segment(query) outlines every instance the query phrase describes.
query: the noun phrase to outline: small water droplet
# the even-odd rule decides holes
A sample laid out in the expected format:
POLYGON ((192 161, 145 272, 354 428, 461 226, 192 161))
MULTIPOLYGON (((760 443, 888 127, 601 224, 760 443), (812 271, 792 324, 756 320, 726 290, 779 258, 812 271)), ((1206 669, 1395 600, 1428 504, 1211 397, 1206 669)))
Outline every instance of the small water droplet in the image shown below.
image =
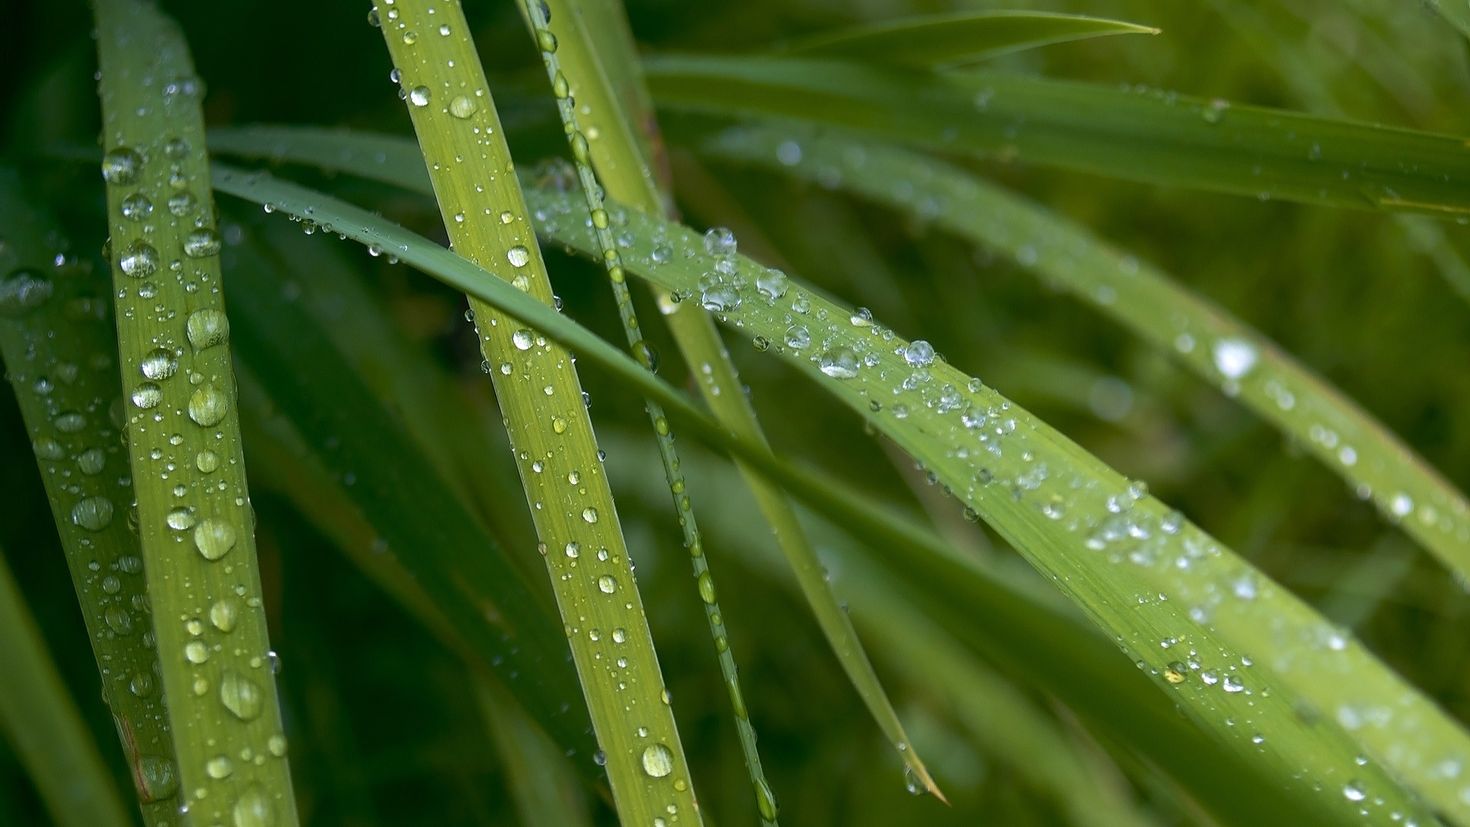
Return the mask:
POLYGON ((109 184, 125 186, 135 183, 144 162, 142 157, 137 151, 125 146, 112 149, 105 154, 102 163, 101 169, 104 180, 109 184))
POLYGON ((201 258, 216 255, 221 251, 221 241, 217 232, 210 228, 199 228, 191 231, 186 235, 183 245, 184 253, 193 258, 201 258))
POLYGON ((21 268, 11 272, 0 284, 0 314, 12 317, 24 316, 44 304, 54 292, 54 284, 37 270, 21 268))
POLYGON ((525 246, 517 245, 508 249, 506 253, 507 261, 513 266, 518 268, 526 266, 530 260, 530 252, 525 246))
POLYGON ((904 350, 903 357, 909 365, 917 367, 925 367, 933 363, 935 356, 934 348, 926 340, 914 340, 904 350))
POLYGON ((455 117, 461 119, 468 119, 477 111, 478 105, 472 97, 461 95, 452 99, 449 108, 450 113, 455 117))
POLYGON ((616 579, 609 575, 602 575, 597 580, 597 584, 600 591, 606 594, 613 594, 617 588, 617 583, 616 579))

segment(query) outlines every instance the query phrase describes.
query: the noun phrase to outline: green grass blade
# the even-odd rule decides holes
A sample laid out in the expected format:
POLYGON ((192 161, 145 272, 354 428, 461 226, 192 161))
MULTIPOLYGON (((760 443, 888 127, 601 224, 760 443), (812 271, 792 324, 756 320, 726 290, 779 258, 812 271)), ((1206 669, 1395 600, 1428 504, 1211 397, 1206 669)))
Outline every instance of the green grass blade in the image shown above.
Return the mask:
POLYGON ((1427 0, 1429 6, 1434 9, 1464 35, 1470 38, 1470 5, 1462 0, 1427 0))
MULTIPOLYGON (((1441 810, 1459 817, 1464 808, 1454 776, 1435 770, 1470 757, 1470 735, 1357 643, 1215 540, 1000 395, 940 361, 916 367, 932 355, 869 323, 842 324, 852 313, 791 283, 786 303, 771 302, 746 280, 729 285, 740 301, 723 312, 723 321, 766 344, 910 452, 1086 611, 1197 722, 1239 755, 1275 772, 1295 792, 1313 799, 1321 813, 1346 817, 1367 804, 1372 820, 1390 824, 1392 814, 1425 818, 1423 809, 1386 774, 1392 772, 1441 810), (792 327, 817 329, 796 348, 784 344, 792 327)), ((664 403, 692 425, 704 419, 627 357, 518 291, 493 283, 472 265, 355 208, 260 175, 242 177, 217 169, 216 186, 296 214, 331 212, 336 228, 361 242, 396 251, 405 261, 497 304, 664 403)), ((631 211, 614 211, 614 224, 631 236, 623 258, 628 269, 682 295, 696 295, 715 262, 692 231, 631 211)), ((574 196, 529 189, 530 202, 550 237, 591 255, 597 248, 574 196)), ((791 492, 823 502, 809 478, 721 430, 702 427, 695 433, 725 439, 741 457, 771 470, 791 492)), ((761 266, 743 259, 737 272, 761 274, 761 266)), ((866 529, 874 524, 858 515, 841 515, 866 529)))
POLYGON ((520 823, 526 827, 590 827, 591 821, 575 775, 568 770, 564 756, 505 690, 490 681, 479 681, 476 687, 476 694, 508 777, 509 792, 516 802, 520 823))
POLYGON ((6 668, 0 671, 0 728, 8 737, 39 790, 47 808, 58 827, 123 827, 132 823, 100 755, 47 650, 38 625, 27 608, 4 557, 0 553, 0 657, 6 668))
POLYGON ((726 130, 705 145, 714 156, 784 171, 811 181, 840 181, 840 188, 922 219, 989 248, 1003 251, 1026 269, 1062 288, 1125 326, 1159 350, 1172 355, 1198 375, 1245 404, 1344 478, 1360 497, 1371 498, 1382 514, 1438 557, 1455 575, 1470 582, 1470 504, 1448 481, 1361 408, 1244 323, 1172 282, 1163 272, 1103 243, 1082 227, 953 166, 900 149, 776 128, 726 130))
MULTIPOLYGON (((613 500, 605 478, 577 374, 566 351, 496 308, 472 298, 471 305, 534 520, 620 816, 627 822, 644 824, 675 814, 695 825, 701 822, 692 784, 613 500)), ((376 1, 377 18, 407 94, 409 109, 451 243, 465 258, 515 274, 512 283, 549 307, 553 295, 483 70, 458 2, 435 6, 421 0, 376 1)))
POLYGON ((109 222, 129 454, 137 501, 139 534, 184 802, 181 807, 194 821, 287 826, 297 822, 267 630, 241 446, 228 341, 229 327, 220 290, 219 237, 215 227, 197 79, 181 34, 153 6, 129 0, 99 0, 96 6, 109 222))
POLYGON ((853 60, 913 68, 955 67, 973 64, 999 55, 1061 43, 1119 34, 1158 34, 1160 29, 1113 20, 1079 15, 1020 11, 961 11, 863 24, 820 34, 797 42, 779 51, 805 56, 853 60))
POLYGON ((1414 212, 1446 216, 1470 213, 1470 160, 1463 139, 1189 97, 1153 90, 1141 91, 996 73, 930 74, 825 60, 681 56, 652 59, 645 64, 654 94, 661 106, 720 115, 777 117, 854 130, 873 137, 947 151, 1055 166, 1134 181, 1338 207, 1414 212))
MULTIPOLYGON (((650 215, 667 216, 671 195, 658 189, 653 171, 661 159, 649 156, 648 145, 631 139, 640 124, 654 124, 652 111, 616 91, 631 84, 643 88, 636 66, 627 64, 633 51, 625 25, 615 26, 605 19, 615 14, 618 3, 548 2, 567 64, 559 84, 553 72, 553 87, 576 98, 576 116, 584 120, 588 134, 600 137, 585 144, 585 156, 596 168, 609 196, 650 215), (592 21, 601 22, 599 34, 592 34, 592 21)), ((785 495, 762 478, 755 469, 743 469, 771 531, 785 553, 811 607, 842 666, 880 728, 904 760, 907 771, 922 789, 944 799, 918 752, 912 746, 848 618, 832 594, 815 553, 785 495)), ((744 385, 707 311, 697 303, 677 304, 663 291, 656 298, 685 362, 699 368, 695 379, 705 402, 720 422, 752 442, 764 443, 765 437, 749 398, 740 390, 744 385)), ((742 733, 752 738, 746 749, 761 815, 775 812, 771 790, 758 771, 752 733, 742 733)), ((596 191, 595 182, 583 181, 586 191, 596 191)), ((735 245, 732 237, 726 247, 733 253, 735 245)), ((727 681, 733 694, 739 687, 727 681)))
POLYGON ((0 352, 27 427, 100 672, 103 697, 115 720, 145 820, 150 826, 176 823, 178 783, 163 695, 157 686, 158 654, 144 642, 153 622, 149 612, 139 542, 124 516, 134 497, 126 460, 111 413, 122 398, 115 364, 117 340, 110 312, 110 280, 87 262, 48 247, 47 239, 58 238, 12 173, 0 173, 0 226, 8 241, 0 247, 0 271, 9 274, 0 285, 0 352))
MULTIPOLYGON (((718 598, 718 591, 697 523, 696 514, 682 473, 673 433, 661 406, 652 399, 645 403, 685 546, 690 556, 694 575, 713 645, 735 717, 736 728, 760 817, 765 824, 776 824, 777 804, 762 768, 754 729, 742 696, 738 669, 718 598)), ((587 136, 580 127, 568 76, 563 74, 558 53, 589 53, 580 39, 570 40, 564 48, 548 24, 553 8, 536 0, 527 0, 520 7, 541 53, 571 149, 587 208, 614 297, 621 325, 629 347, 650 371, 656 370, 655 357, 642 332, 601 195, 603 188, 592 168, 592 155, 587 136)), ((638 166, 643 183, 651 181, 647 165, 638 166)), ((564 13, 576 18, 573 9, 558 9, 558 20, 564 13)), ((591 97, 601 102, 610 100, 611 94, 591 97)), ((588 96, 581 97, 579 106, 588 107, 588 96)), ((633 148, 629 132, 621 137, 633 148)), ((657 199, 645 206, 658 209, 657 199)), ((602 136, 600 144, 610 139, 602 136)))

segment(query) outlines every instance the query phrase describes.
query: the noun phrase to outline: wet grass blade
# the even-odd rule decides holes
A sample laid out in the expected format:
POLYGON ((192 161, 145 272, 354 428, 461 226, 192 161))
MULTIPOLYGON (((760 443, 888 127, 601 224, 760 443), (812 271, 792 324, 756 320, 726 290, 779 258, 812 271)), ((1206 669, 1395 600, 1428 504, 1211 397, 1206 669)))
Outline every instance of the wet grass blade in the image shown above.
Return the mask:
POLYGON ((827 60, 680 56, 650 59, 645 66, 659 106, 734 117, 775 117, 853 130, 875 138, 950 152, 1047 165, 1142 182, 1329 206, 1456 216, 1470 211, 1470 155, 1459 138, 1189 97, 1152 89, 1126 89, 989 72, 933 74, 827 60))
MULTIPOLYGON (((594 153, 579 123, 578 109, 601 114, 590 133, 598 137, 599 156, 607 156, 610 143, 622 143, 620 165, 601 164, 612 170, 613 198, 624 192, 646 195, 642 208, 661 213, 661 202, 652 186, 651 168, 639 157, 628 119, 608 114, 615 106, 611 86, 594 68, 598 63, 582 25, 580 3, 527 0, 520 7, 540 50, 571 150, 581 187, 628 346, 650 372, 657 369, 656 354, 644 339, 603 201, 603 186, 593 168, 594 153), (548 23, 551 15, 574 25, 558 25, 559 38, 548 23), (602 134, 604 124, 615 127, 611 134, 602 134), (566 75, 560 55, 568 56, 566 75), (574 103, 573 82, 578 93, 574 103)), ((699 529, 692 496, 685 483, 671 427, 659 402, 649 399, 645 403, 683 539, 734 716, 737 732, 761 822, 776 825, 778 804, 762 769, 756 734, 743 698, 737 665, 718 599, 718 591, 699 529)), ((729 361, 722 349, 701 338, 676 337, 690 364, 710 364, 710 359, 729 361)))
POLYGON ((1158 269, 1107 245, 1084 228, 954 166, 901 149, 780 128, 740 128, 719 133, 704 145, 713 156, 782 171, 811 181, 836 182, 838 187, 928 222, 1013 258, 1021 267, 1062 288, 1117 321, 1257 413, 1347 481, 1360 497, 1372 499, 1386 519, 1400 526, 1462 579, 1470 580, 1470 502, 1439 473, 1357 405, 1247 325, 1175 283, 1158 269))
POLYGON ((199 822, 293 825, 297 820, 274 676, 276 657, 269 644, 239 432, 229 347, 229 321, 223 309, 219 252, 199 98, 201 91, 181 33, 151 5, 130 0, 97 0, 96 6, 107 202, 126 428, 146 580, 181 785, 187 797, 179 808, 199 822))
MULTIPOLYGON (((579 380, 569 354, 533 328, 472 297, 470 302, 550 576, 620 816, 629 823, 646 823, 675 814, 692 824, 700 823, 698 806, 612 496, 605 477, 579 380)), ((374 12, 398 72, 444 223, 454 248, 467 259, 513 275, 512 284, 548 307, 552 301, 551 287, 483 70, 458 2, 438 6, 419 0, 377 1, 374 12)))
POLYGON ((38 624, 27 608, 4 558, 0 553, 0 657, 6 668, 0 672, 0 731, 7 736, 38 789, 45 805, 57 827, 123 827, 132 824, 102 758, 46 649, 38 624))
MULTIPOLYGON (((584 192, 600 192, 599 183, 607 188, 608 196, 650 215, 668 217, 673 195, 659 188, 655 168, 665 168, 665 160, 654 155, 653 147, 662 147, 651 107, 638 108, 647 97, 625 20, 620 26, 606 19, 618 14, 620 4, 565 0, 546 4, 556 22, 551 31, 560 32, 558 52, 566 62, 566 73, 552 72, 553 89, 561 99, 563 117, 581 118, 595 141, 573 141, 574 154, 585 169, 590 161, 601 180, 583 179, 584 192), (639 142, 634 135, 652 133, 653 140, 639 142), (632 96, 617 91, 631 86, 640 90, 632 96)), ((761 507, 766 523, 786 556, 810 606, 849 679, 889 741, 901 755, 914 784, 943 800, 943 796, 907 735, 873 669, 849 618, 832 595, 817 557, 786 496, 752 469, 744 468, 746 478, 761 507)), ((766 440, 749 398, 741 391, 743 383, 708 312, 700 303, 675 303, 666 291, 656 291, 656 299, 683 358, 691 366, 697 366, 696 382, 705 403, 723 425, 757 444, 766 440)), ((742 726, 742 737, 762 818, 774 822, 776 806, 770 787, 760 773, 753 732, 742 726)), ((713 229, 706 237, 706 248, 733 255, 737 243, 727 229, 713 229)), ((726 677, 735 709, 744 709, 730 663, 726 677)), ((712 618, 719 613, 711 604, 708 610, 712 618)))
POLYGON ((1020 11, 963 11, 868 23, 813 36, 787 46, 779 51, 804 56, 852 60, 913 68, 961 67, 1000 55, 1050 45, 1099 37, 1124 34, 1158 34, 1160 29, 1114 20, 1079 15, 1020 11))
MULTIPOLYGON (((722 321, 756 338, 898 443, 1077 603, 1196 722, 1242 759, 1256 763, 1330 819, 1366 811, 1375 824, 1426 816, 1424 807, 1394 779, 1409 785, 1431 805, 1458 818, 1463 816, 1456 779, 1437 770, 1470 757, 1470 735, 1355 641, 1217 541, 993 390, 935 358, 932 347, 903 340, 866 319, 844 323, 853 313, 791 282, 783 300, 771 300, 751 282, 765 268, 742 258, 727 285, 737 299, 721 315, 722 321)), ((258 175, 245 177, 216 169, 216 187, 298 214, 330 214, 337 229, 365 244, 379 244, 403 260, 497 304, 659 400, 701 435, 724 443, 739 455, 776 475, 789 491, 829 506, 834 501, 805 475, 715 426, 626 356, 532 299, 493 280, 472 264, 334 199, 258 175)), ((702 251, 702 239, 691 230, 616 208, 611 219, 630 239, 622 257, 629 270, 683 296, 697 295, 717 259, 702 251)), ((593 256, 597 248, 575 195, 528 189, 541 229, 555 240, 593 256)), ((866 530, 875 523, 861 515, 843 513, 840 504, 833 512, 866 530)))
POLYGON ((178 783, 164 699, 157 682, 158 654, 144 642, 153 624, 148 605, 139 540, 124 517, 135 496, 112 412, 122 401, 116 365, 117 339, 110 312, 110 279, 92 269, 92 263, 48 245, 59 236, 9 170, 0 173, 0 227, 8 242, 0 247, 0 271, 9 274, 0 285, 0 352, 27 427, 98 666, 103 696, 114 718, 145 820, 150 826, 176 823, 178 783))

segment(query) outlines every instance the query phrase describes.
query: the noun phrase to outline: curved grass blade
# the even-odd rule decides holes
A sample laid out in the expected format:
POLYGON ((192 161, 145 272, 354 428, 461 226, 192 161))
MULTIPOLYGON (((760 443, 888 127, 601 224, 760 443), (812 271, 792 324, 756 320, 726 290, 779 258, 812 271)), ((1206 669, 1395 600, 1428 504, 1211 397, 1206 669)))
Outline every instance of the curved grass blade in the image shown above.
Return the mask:
POLYGON ((27 608, 4 558, 0 553, 0 661, 6 665, 0 672, 0 731, 7 735, 38 789, 49 813, 58 827, 123 827, 132 824, 110 775, 47 649, 38 624, 27 608))
POLYGON ((983 246, 1004 251, 1022 266, 1085 301, 1255 411, 1345 479, 1361 498, 1371 498, 1382 514, 1427 548, 1461 579, 1470 582, 1470 502, 1439 473, 1357 405, 1241 321, 1172 282, 1164 272, 1106 245, 1084 228, 954 166, 900 149, 778 128, 738 128, 720 133, 704 145, 713 156, 782 171, 808 180, 821 181, 925 220, 983 246))
POLYGON ((1017 11, 962 11, 869 23, 824 33, 797 42, 777 51, 804 56, 842 59, 922 69, 967 66, 999 55, 1060 43, 1121 34, 1159 34, 1159 29, 1115 20, 1071 14, 1017 11))
POLYGON ((229 325, 220 291, 219 236, 215 228, 197 80, 182 35, 153 6, 131 0, 99 0, 96 4, 107 196, 126 427, 146 579, 184 802, 180 809, 196 821, 292 826, 297 820, 274 676, 275 654, 270 650, 234 397, 234 380, 228 347, 229 325))
MULTIPOLYGON (((647 824, 674 814, 694 825, 700 823, 698 806, 612 496, 605 477, 577 374, 568 353, 531 327, 472 297, 470 302, 531 511, 620 817, 628 823, 647 824)), ((549 307, 553 295, 485 75, 458 2, 436 5, 422 0, 376 1, 374 10, 401 78, 415 129, 451 243, 467 259, 514 273, 513 284, 549 307)))
POLYGON ((682 56, 651 59, 645 67, 660 106, 737 117, 774 117, 853 130, 868 136, 951 152, 1048 165, 1136 181, 1329 206, 1454 216, 1470 212, 1470 157, 1461 138, 1336 120, 1151 90, 1134 90, 987 72, 933 74, 826 60, 682 56))
MULTIPOLYGON (((851 312, 792 283, 786 302, 770 301, 743 278, 728 284, 740 301, 721 314, 725 323, 754 337, 828 389, 919 460, 1080 606, 1195 721, 1241 758, 1258 764, 1327 818, 1367 816, 1375 824, 1427 818, 1425 809, 1387 773, 1392 772, 1441 811, 1462 818, 1459 781, 1446 770, 1470 757, 1470 735, 1341 630, 1215 540, 1000 395, 873 323, 822 323, 851 317, 851 312), (811 324, 818 329, 789 346, 786 333, 811 324)), ((810 477, 711 423, 632 360, 518 291, 490 282, 476 266, 353 207, 260 175, 244 177, 216 168, 216 187, 297 214, 330 212, 338 229, 359 241, 392 250, 405 261, 497 304, 658 399, 698 434, 722 442, 747 461, 769 470, 792 492, 832 508, 842 519, 891 537, 889 526, 847 508, 810 477)), ((628 269, 682 295, 695 295, 716 259, 700 252, 701 239, 690 230, 631 211, 613 210, 612 221, 631 237, 622 257, 628 269), (683 251, 676 257, 654 252, 665 246, 683 251)), ((591 255, 598 249, 573 195, 528 189, 541 229, 555 240, 591 255)), ((761 266, 742 259, 736 273, 759 274, 761 266)))
POLYGON ((8 274, 0 284, 0 350, 32 444, 99 669, 103 698, 114 718, 145 820, 153 826, 176 823, 178 783, 164 699, 157 685, 158 654, 144 642, 153 621, 149 611, 139 541, 123 516, 135 497, 112 413, 122 398, 116 367, 117 338, 110 314, 109 280, 86 261, 48 247, 58 236, 10 170, 0 171, 0 228, 7 240, 0 248, 0 272, 8 274))
MULTIPOLYGON (((584 120, 598 140, 573 144, 579 163, 595 165, 610 197, 652 215, 667 216, 673 196, 658 189, 646 145, 631 139, 641 121, 649 132, 657 129, 651 110, 630 108, 627 98, 615 94, 613 78, 634 76, 622 84, 643 87, 634 67, 609 67, 610 62, 633 52, 625 26, 612 26, 604 19, 614 14, 617 3, 584 3, 579 0, 550 0, 546 7, 558 23, 551 31, 560 31, 561 52, 567 59, 567 74, 551 77, 564 111, 584 120), (589 14, 605 26, 598 36, 589 32, 589 14), (574 95, 577 111, 572 114, 569 102, 574 95)), ((840 663, 879 727, 904 760, 907 773, 919 787, 943 800, 943 796, 911 742, 869 662, 850 620, 831 593, 818 560, 787 498, 752 469, 743 469, 771 531, 786 556, 810 606, 840 663)), ((742 382, 706 309, 697 303, 678 304, 664 291, 656 291, 656 300, 687 364, 700 367, 695 376, 703 399, 720 422, 754 442, 765 442, 764 434, 742 382)), ((741 731, 761 816, 773 822, 776 807, 771 790, 759 773, 752 732, 741 731)), ((733 254, 737 245, 728 230, 712 230, 704 244, 733 254)), ((600 192, 595 181, 583 180, 584 192, 600 192)), ((726 675, 732 694, 740 690, 726 675)), ((738 710, 744 706, 732 697, 738 710)))

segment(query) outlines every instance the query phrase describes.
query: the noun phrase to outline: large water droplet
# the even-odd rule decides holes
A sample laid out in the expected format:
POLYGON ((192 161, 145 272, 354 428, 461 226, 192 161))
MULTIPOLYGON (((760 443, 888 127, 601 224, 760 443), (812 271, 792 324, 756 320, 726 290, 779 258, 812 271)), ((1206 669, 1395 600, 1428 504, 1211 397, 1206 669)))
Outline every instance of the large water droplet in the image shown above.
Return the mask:
POLYGON ((101 167, 102 174, 105 181, 110 184, 127 186, 135 183, 143 165, 143 158, 138 152, 128 147, 119 147, 109 151, 104 155, 101 167))
POLYGON ((530 260, 530 254, 528 248, 521 245, 517 245, 508 249, 506 255, 507 261, 513 266, 517 268, 526 266, 530 260))
POLYGON ((194 349, 202 350, 225 342, 229 336, 229 320, 222 311, 214 308, 204 308, 196 311, 189 316, 186 325, 187 336, 194 349))
POLYGON ((660 742, 649 746, 642 752, 641 763, 646 774, 654 778, 661 778, 669 775, 673 770, 673 756, 669 749, 660 742))
POLYGON ((145 410, 155 408, 162 400, 162 390, 158 385, 152 382, 143 382, 134 389, 130 397, 132 402, 137 408, 145 410))
POLYGON ((154 380, 161 380, 169 378, 177 372, 178 366, 178 361, 172 350, 160 347, 149 352, 140 363, 140 370, 146 378, 154 380))
POLYGON ((144 278, 158 271, 159 263, 159 252, 150 244, 140 239, 132 242, 124 248, 118 262, 120 268, 125 275, 135 278, 144 278))
POLYGON ((233 827, 272 827, 275 823, 274 813, 271 803, 263 791, 259 787, 253 786, 239 795, 232 809, 233 827))
POLYGON ((38 271, 26 268, 22 268, 11 272, 0 284, 0 314, 13 317, 26 315, 46 302, 54 292, 54 287, 51 281, 38 271))
POLYGON ((141 221, 147 218, 152 214, 154 206, 151 200, 142 193, 135 193, 123 199, 119 207, 121 215, 125 218, 135 221, 141 221))
POLYGON ((905 360, 909 365, 917 367, 924 367, 932 364, 935 358, 934 348, 926 340, 915 340, 906 347, 903 354, 905 360))
POLYGON ((450 114, 459 119, 467 119, 473 115, 478 109, 478 105, 474 99, 470 96, 460 95, 452 99, 449 108, 450 114))
POLYGON ((90 531, 100 531, 104 529, 111 523, 114 512, 114 507, 111 501, 104 497, 96 496, 82 499, 73 506, 70 516, 73 524, 90 531))
POLYGON ((411 104, 416 107, 423 107, 427 106, 431 98, 431 92, 426 86, 416 86, 409 93, 408 98, 411 104))
POLYGON ((243 721, 251 721, 260 716, 264 706, 264 694, 260 686, 249 678, 233 670, 226 670, 220 679, 219 697, 222 704, 237 718, 243 721))
POLYGON ((193 391, 188 404, 188 416, 197 424, 204 427, 210 427, 219 423, 225 416, 228 409, 228 400, 225 394, 211 384, 206 384, 193 391))
POLYGON ((203 520, 194 531, 194 541, 199 553, 208 560, 217 560, 225 556, 235 545, 237 538, 236 530, 230 523, 212 518, 203 520))
POLYGON ((195 258, 201 258, 215 255, 219 253, 221 248, 221 240, 217 232, 211 228, 199 228, 189 232, 183 243, 183 249, 186 255, 195 258))
POLYGON ((174 796, 178 789, 178 781, 174 764, 165 758, 154 756, 143 756, 138 759, 135 778, 137 785, 140 801, 147 803, 168 799, 174 796))
POLYGON ((848 379, 858 376, 859 363, 856 355, 851 349, 844 347, 837 347, 823 353, 819 359, 818 366, 822 373, 830 377, 842 379, 848 379))
POLYGON ((227 633, 232 632, 238 623, 240 602, 232 598, 227 597, 214 602, 209 611, 210 622, 220 631, 227 633))
POLYGON ((719 256, 734 256, 737 251, 737 241, 733 232, 727 228, 721 227, 708 229, 703 240, 705 249, 710 255, 719 256))

